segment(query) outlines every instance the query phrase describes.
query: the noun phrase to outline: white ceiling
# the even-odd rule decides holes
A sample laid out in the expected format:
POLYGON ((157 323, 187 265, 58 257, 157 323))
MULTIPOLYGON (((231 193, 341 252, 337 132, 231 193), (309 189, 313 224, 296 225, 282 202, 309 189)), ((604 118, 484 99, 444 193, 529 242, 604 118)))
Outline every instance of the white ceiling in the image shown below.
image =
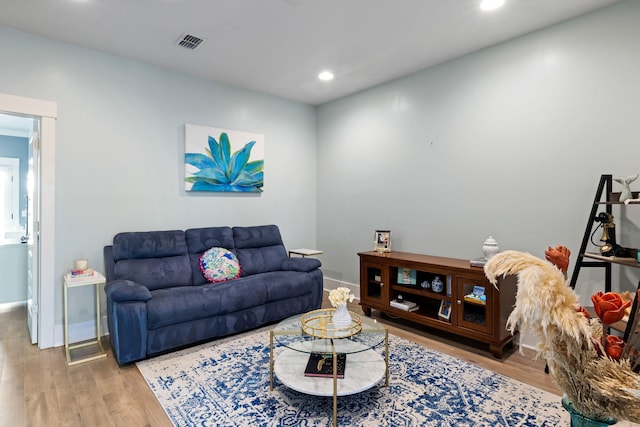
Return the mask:
POLYGON ((620 0, 508 0, 503 8, 489 13, 479 10, 476 0, 0 0, 0 25, 210 79, 314 105, 324 103, 468 53, 615 3, 620 0), (207 40, 196 50, 191 52, 174 44, 185 32, 207 40), (317 74, 324 69, 331 69, 336 76, 332 82, 318 81, 317 74))
POLYGON ((17 116, 4 114, 0 113, 0 135, 22 137, 30 137, 33 131, 33 119, 17 116))

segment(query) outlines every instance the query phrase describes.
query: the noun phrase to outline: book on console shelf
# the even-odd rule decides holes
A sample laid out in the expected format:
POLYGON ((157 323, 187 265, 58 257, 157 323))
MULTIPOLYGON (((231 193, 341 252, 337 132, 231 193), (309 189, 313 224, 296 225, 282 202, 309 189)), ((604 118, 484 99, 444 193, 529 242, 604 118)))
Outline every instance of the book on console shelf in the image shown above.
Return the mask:
MULTIPOLYGON (((305 370, 304 375, 308 377, 320 377, 333 378, 333 353, 322 353, 312 352, 309 357, 309 359, 305 370)), ((344 378, 344 374, 346 365, 346 353, 336 353, 337 363, 337 378, 344 378)))
POLYGON ((405 300, 404 299, 399 301, 397 299, 393 299, 395 300, 390 301, 390 306, 398 309, 411 312, 419 310, 420 307, 414 302, 409 301, 405 300))

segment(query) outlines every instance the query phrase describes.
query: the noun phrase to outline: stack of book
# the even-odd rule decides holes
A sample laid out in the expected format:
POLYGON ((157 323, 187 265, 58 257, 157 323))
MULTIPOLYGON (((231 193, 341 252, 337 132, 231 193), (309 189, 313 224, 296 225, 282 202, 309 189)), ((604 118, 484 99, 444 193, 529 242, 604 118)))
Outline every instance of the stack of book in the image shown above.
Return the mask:
POLYGON ((404 299, 399 301, 397 299, 393 299, 395 300, 390 301, 390 305, 395 308, 411 312, 419 310, 419 306, 414 302, 409 301, 405 300, 404 299))
POLYGON ((94 275, 94 270, 90 268, 88 268, 83 270, 79 270, 75 269, 70 271, 69 276, 72 278, 76 278, 89 277, 94 275))

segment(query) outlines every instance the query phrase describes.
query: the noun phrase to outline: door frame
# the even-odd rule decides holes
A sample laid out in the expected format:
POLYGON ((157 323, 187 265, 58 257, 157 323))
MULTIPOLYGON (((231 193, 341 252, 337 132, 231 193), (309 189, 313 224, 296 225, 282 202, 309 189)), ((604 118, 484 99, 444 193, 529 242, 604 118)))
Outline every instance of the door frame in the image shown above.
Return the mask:
POLYGON ((40 223, 39 230, 40 238, 39 242, 40 250, 40 273, 37 288, 39 293, 38 302, 38 347, 42 349, 55 346, 55 292, 57 281, 55 275, 55 124, 57 117, 57 102, 22 97, 0 93, 0 111, 11 114, 16 114, 40 118, 40 159, 41 163, 39 184, 40 188, 40 223))

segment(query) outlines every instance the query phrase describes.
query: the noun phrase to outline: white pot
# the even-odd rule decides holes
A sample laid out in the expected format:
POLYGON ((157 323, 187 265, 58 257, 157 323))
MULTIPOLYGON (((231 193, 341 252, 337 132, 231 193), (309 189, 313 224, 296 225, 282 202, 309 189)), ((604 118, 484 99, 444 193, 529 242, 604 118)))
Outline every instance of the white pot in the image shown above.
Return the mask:
POLYGON ((485 240, 482 250, 486 261, 487 260, 488 260, 493 256, 499 252, 499 249, 497 241, 490 236, 489 237, 489 238, 485 240))
POLYGON ((339 304, 336 308, 333 316, 332 321, 334 328, 341 329, 350 327, 352 322, 350 314, 348 310, 346 304, 339 304))

